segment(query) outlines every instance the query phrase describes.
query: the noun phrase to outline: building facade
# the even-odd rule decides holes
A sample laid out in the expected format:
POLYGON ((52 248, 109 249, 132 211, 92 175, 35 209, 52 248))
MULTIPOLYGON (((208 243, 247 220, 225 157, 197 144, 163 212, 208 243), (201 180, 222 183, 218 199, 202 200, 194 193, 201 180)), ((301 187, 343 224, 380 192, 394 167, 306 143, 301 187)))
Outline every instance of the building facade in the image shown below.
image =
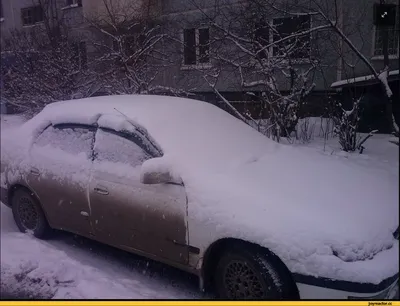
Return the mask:
MULTIPOLYGON (((333 8, 331 0, 313 0, 320 5, 310 5, 300 8, 288 4, 293 3, 299 4, 303 1, 285 1, 285 10, 274 9, 266 12, 263 16, 267 24, 274 25, 278 22, 287 35, 295 30, 309 31, 308 35, 299 36, 299 40, 308 44, 307 54, 298 52, 297 70, 305 71, 314 63, 306 60, 311 55, 318 65, 309 78, 315 85, 313 92, 308 98, 310 106, 309 111, 311 115, 319 115, 324 112, 327 95, 339 95, 351 97, 366 95, 371 104, 379 104, 379 87, 374 79, 360 82, 360 77, 371 75, 371 68, 362 57, 378 71, 384 69, 383 54, 383 32, 388 31, 388 48, 391 72, 389 78, 395 97, 394 101, 399 101, 399 9, 397 8, 397 26, 386 28, 378 27, 373 24, 373 6, 378 0, 337 0, 337 7, 333 8), (319 8, 324 8, 324 12, 330 19, 338 15, 337 26, 352 43, 348 44, 331 30, 323 31, 312 30, 327 21, 307 12, 314 12, 319 8), (304 12, 295 16, 287 13, 304 12), (361 53, 354 53, 353 47, 361 53)), ((161 22, 165 35, 172 38, 160 45, 160 52, 168 53, 168 69, 160 69, 156 79, 157 83, 167 88, 174 88, 193 93, 197 98, 216 103, 219 99, 216 90, 244 111, 247 107, 243 101, 247 99, 243 93, 249 90, 244 88, 238 70, 214 57, 215 50, 230 50, 226 39, 221 43, 216 24, 224 25, 239 20, 241 15, 234 16, 237 20, 227 18, 235 11, 234 7, 242 5, 246 1, 234 0, 187 0, 120 0, 111 2, 116 6, 127 4, 133 9, 131 14, 146 14, 161 22), (213 74, 217 69, 219 74, 218 80, 206 81, 206 77, 213 74)), ((106 9, 102 0, 51 0, 52 5, 48 8, 45 14, 55 20, 62 20, 71 30, 80 42, 80 53, 91 54, 95 52, 94 43, 99 38, 92 33, 87 17, 101 14, 106 9)), ((30 31, 42 25, 44 12, 40 8, 38 0, 1 0, 1 10, 0 23, 2 44, 14 29, 30 31)), ((276 36, 270 28, 260 35, 266 36, 270 45, 267 50, 267 56, 274 56, 276 51, 273 45, 276 36)), ((279 72, 274 72, 282 92, 291 91, 290 83, 285 75, 279 72)), ((396 0, 386 0, 386 3, 398 4, 396 0)), ((263 91, 261 87, 249 91, 263 91)), ((398 107, 394 109, 398 115, 398 107)))

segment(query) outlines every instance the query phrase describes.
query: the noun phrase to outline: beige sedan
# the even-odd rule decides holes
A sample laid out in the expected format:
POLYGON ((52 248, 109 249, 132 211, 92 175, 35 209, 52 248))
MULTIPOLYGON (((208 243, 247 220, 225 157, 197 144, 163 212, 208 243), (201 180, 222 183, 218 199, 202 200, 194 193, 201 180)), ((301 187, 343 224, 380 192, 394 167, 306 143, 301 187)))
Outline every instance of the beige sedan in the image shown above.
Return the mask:
MULTIPOLYGON (((281 185, 272 180, 268 185, 260 184, 272 176, 296 180, 296 173, 288 167, 280 172, 272 170, 279 164, 279 158, 287 158, 288 163, 298 160, 318 160, 322 157, 303 154, 273 142, 225 112, 207 103, 186 99, 151 96, 115 96, 60 102, 47 106, 43 111, 2 139, 1 174, 1 201, 12 209, 15 221, 21 232, 30 232, 38 238, 45 238, 56 229, 78 234, 124 250, 166 263, 199 276, 201 289, 214 289, 219 297, 226 299, 291 299, 308 298, 389 297, 398 279, 398 240, 391 235, 398 226, 398 204, 388 199, 380 217, 364 212, 363 218, 376 218, 376 236, 385 237, 384 248, 361 249, 368 237, 361 230, 348 236, 361 248, 351 261, 346 260, 346 245, 342 233, 346 227, 368 228, 368 223, 354 215, 339 214, 340 206, 335 205, 335 214, 325 213, 331 211, 328 206, 319 208, 316 198, 301 202, 302 194, 297 197, 298 203, 293 203, 290 192, 280 192, 281 185), (341 223, 341 228, 328 231, 315 228, 320 223, 327 225, 341 223), (313 214, 317 217, 308 223, 293 221, 300 217, 313 214), (328 262, 335 263, 335 268, 317 270, 328 262), (328 251, 320 256, 312 255, 313 250, 328 251), (333 253, 325 243, 332 243, 333 253), (327 239, 318 239, 325 234, 327 239)), ((375 195, 364 190, 359 201, 366 207, 372 207, 375 195)), ((324 178, 327 185, 347 184, 345 175, 336 182, 329 182, 329 177, 324 178)), ((348 169, 337 164, 336 170, 347 174, 348 169)))

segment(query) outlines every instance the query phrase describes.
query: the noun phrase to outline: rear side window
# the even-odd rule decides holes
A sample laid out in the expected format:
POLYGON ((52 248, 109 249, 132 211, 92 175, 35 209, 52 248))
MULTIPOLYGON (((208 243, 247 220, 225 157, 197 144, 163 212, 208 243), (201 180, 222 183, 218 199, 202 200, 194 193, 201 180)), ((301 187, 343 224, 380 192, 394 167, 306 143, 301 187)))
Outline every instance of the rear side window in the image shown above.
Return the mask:
POLYGON ((51 146, 51 147, 60 149, 65 152, 72 154, 86 153, 87 157, 91 158, 92 154, 92 150, 94 138, 94 131, 88 128, 80 127, 63 127, 61 128, 50 126, 35 140, 35 145, 41 147, 51 146))
POLYGON ((140 166, 145 160, 150 159, 150 155, 143 150, 140 146, 133 141, 127 138, 120 136, 119 134, 99 129, 96 134, 96 140, 94 150, 95 155, 97 161, 106 161, 116 163, 120 163, 128 165, 135 167, 140 166))

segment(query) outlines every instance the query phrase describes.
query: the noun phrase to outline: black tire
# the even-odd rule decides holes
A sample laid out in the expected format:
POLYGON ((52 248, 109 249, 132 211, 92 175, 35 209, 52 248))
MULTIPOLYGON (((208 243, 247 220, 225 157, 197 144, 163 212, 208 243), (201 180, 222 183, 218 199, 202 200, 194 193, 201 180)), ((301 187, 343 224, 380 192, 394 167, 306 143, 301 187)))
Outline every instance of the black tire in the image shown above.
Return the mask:
POLYGON ((11 200, 12 210, 15 222, 21 232, 24 233, 31 232, 36 238, 43 239, 48 237, 51 232, 51 229, 47 221, 43 211, 39 202, 33 194, 29 190, 22 188, 18 188, 13 194, 11 200))
POLYGON ((246 245, 239 244, 223 253, 220 258, 215 271, 214 283, 217 296, 221 299, 226 300, 278 300, 295 298, 295 293, 293 295, 291 282, 287 271, 281 271, 277 262, 277 257, 266 250, 246 245))

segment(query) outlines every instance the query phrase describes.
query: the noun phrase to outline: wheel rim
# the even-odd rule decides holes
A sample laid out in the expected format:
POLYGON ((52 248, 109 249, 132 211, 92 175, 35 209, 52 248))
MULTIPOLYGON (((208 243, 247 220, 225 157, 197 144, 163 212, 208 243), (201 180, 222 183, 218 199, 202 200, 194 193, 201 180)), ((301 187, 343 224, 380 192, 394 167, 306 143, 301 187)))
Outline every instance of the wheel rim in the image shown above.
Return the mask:
POLYGON ((18 202, 18 214, 21 222, 24 228, 28 230, 32 230, 36 229, 38 222, 38 214, 35 205, 32 200, 27 197, 21 197, 18 202))
POLYGON ((223 279, 227 294, 229 299, 260 299, 265 297, 265 289, 263 285, 263 282, 253 269, 245 262, 236 260, 238 261, 232 261, 226 266, 223 279))

